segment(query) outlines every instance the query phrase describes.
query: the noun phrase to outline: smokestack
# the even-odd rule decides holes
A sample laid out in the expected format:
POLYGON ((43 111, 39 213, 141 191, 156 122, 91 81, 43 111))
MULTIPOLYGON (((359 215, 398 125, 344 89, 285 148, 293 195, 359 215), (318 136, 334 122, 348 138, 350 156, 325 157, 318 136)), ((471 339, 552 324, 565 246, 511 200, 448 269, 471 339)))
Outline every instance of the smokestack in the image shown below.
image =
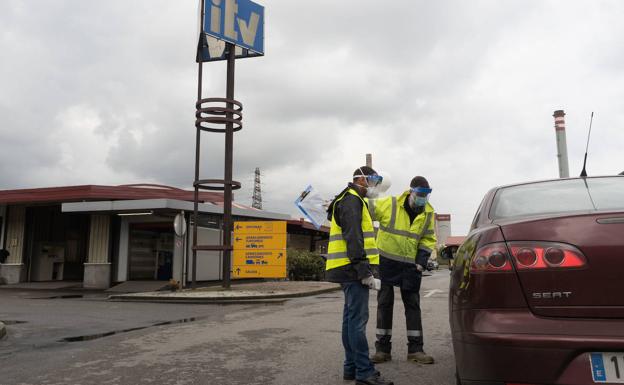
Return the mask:
POLYGON ((366 166, 373 168, 372 167, 372 154, 366 154, 366 166))
POLYGON ((565 127, 565 120, 564 118, 565 114, 563 110, 556 110, 553 115, 555 122, 556 137, 557 147, 557 154, 559 170, 559 178, 568 178, 569 176, 568 160, 567 149, 567 145, 565 127))

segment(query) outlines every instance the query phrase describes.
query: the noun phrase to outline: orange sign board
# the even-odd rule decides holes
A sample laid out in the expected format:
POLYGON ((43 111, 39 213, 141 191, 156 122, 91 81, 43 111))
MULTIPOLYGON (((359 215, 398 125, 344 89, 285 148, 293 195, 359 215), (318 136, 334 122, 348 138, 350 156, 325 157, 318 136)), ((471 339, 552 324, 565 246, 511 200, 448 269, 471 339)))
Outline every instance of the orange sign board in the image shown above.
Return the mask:
POLYGON ((286 221, 238 221, 234 223, 234 234, 287 234, 286 221))
POLYGON ((236 266, 265 266, 269 265, 278 266, 286 265, 286 250, 234 250, 233 255, 233 264, 236 266))
POLYGON ((263 250, 272 249, 270 250, 279 249, 286 249, 286 234, 235 234, 234 237, 234 250, 247 249, 253 250, 256 249, 263 250))
POLYGON ((286 221, 255 221, 251 222, 234 222, 234 242, 232 278, 285 278, 287 274, 286 269, 287 262, 286 249, 287 238, 286 229, 286 221))
POLYGON ((281 266, 234 266, 232 274, 232 278, 282 278, 286 277, 286 265, 281 266))

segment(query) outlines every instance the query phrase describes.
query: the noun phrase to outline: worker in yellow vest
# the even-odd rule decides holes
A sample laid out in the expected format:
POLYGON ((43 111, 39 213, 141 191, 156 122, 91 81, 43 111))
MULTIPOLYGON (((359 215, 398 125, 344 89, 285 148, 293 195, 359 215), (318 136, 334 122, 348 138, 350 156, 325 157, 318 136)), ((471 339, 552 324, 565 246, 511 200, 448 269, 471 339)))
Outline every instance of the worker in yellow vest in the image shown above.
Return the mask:
POLYGON ((369 357, 369 350, 366 335, 366 326, 369 315, 368 307, 369 289, 380 289, 380 281, 374 276, 378 274, 379 257, 373 225, 367 205, 363 198, 371 195, 382 179, 371 167, 363 166, 354 171, 352 182, 333 200, 328 209, 328 219, 331 223, 326 266, 326 279, 331 282, 340 283, 345 299, 342 326, 342 341, 345 352, 343 371, 343 379, 348 381, 355 380, 357 385, 391 385, 394 383, 383 378, 375 368, 369 357))
POLYGON ((376 331, 376 352, 372 359, 375 364, 391 360, 391 345, 394 297, 394 286, 399 287, 405 310, 407 328, 408 350, 407 360, 424 364, 432 364, 435 360, 423 350, 423 336, 419 293, 422 275, 430 256, 436 245, 436 238, 434 230, 434 210, 428 201, 429 195, 432 191, 427 180, 420 175, 411 179, 410 188, 398 197, 388 197, 368 200, 372 220, 379 222, 377 240, 380 256, 381 289, 378 293, 377 324, 376 331))

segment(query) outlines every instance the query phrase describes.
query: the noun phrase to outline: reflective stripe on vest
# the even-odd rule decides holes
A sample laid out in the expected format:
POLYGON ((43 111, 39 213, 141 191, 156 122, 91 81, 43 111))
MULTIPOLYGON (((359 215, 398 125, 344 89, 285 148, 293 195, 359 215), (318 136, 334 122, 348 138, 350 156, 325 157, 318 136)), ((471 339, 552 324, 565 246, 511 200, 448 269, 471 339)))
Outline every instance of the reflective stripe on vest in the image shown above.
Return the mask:
POLYGON ((386 201, 377 200, 375 208, 376 216, 382 219, 379 229, 377 240, 381 255, 391 260, 406 263, 415 263, 416 257, 418 250, 424 250, 432 252, 432 243, 435 243, 435 232, 432 228, 434 213, 431 206, 427 204, 425 211, 414 220, 410 222, 408 214, 403 208, 403 199, 407 199, 407 194, 400 197, 389 197, 386 201))
MULTIPOLYGON (((342 240, 344 239, 342 235, 343 234, 333 234, 335 235, 330 235, 329 239, 330 243, 332 241, 342 240)), ((363 232, 363 236, 366 237, 375 237, 375 232, 373 231, 371 232, 363 232)))
POLYGON ((350 264, 351 260, 348 258, 347 245, 342 233, 342 229, 337 223, 335 217, 335 208, 339 201, 343 199, 348 194, 352 194, 362 201, 362 219, 361 226, 363 234, 364 245, 364 249, 366 256, 370 264, 379 264, 379 253, 376 242, 374 229, 371 217, 366 203, 353 189, 349 188, 343 195, 337 198, 334 204, 334 211, 332 215, 326 265, 326 270, 329 270, 350 264))
MULTIPOLYGON (((332 260, 346 258, 348 259, 348 255, 347 252, 337 252, 335 253, 327 254, 326 259, 328 260, 332 260)), ((366 254, 367 258, 371 256, 378 256, 379 254, 379 250, 377 249, 365 249, 366 254)))

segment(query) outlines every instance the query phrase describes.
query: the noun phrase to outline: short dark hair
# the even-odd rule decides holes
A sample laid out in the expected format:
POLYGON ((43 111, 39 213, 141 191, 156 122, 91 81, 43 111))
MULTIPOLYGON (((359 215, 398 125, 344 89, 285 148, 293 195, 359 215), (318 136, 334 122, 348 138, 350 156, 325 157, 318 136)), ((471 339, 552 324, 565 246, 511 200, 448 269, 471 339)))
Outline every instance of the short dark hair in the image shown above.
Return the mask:
POLYGON ((421 187, 426 188, 430 188, 430 186, 426 178, 425 178, 421 176, 416 176, 411 180, 410 185, 411 188, 421 187))
POLYGON ((362 166, 358 168, 353 172, 354 180, 356 177, 356 175, 366 175, 364 176, 372 175, 376 175, 377 173, 374 169, 368 166, 362 166))

